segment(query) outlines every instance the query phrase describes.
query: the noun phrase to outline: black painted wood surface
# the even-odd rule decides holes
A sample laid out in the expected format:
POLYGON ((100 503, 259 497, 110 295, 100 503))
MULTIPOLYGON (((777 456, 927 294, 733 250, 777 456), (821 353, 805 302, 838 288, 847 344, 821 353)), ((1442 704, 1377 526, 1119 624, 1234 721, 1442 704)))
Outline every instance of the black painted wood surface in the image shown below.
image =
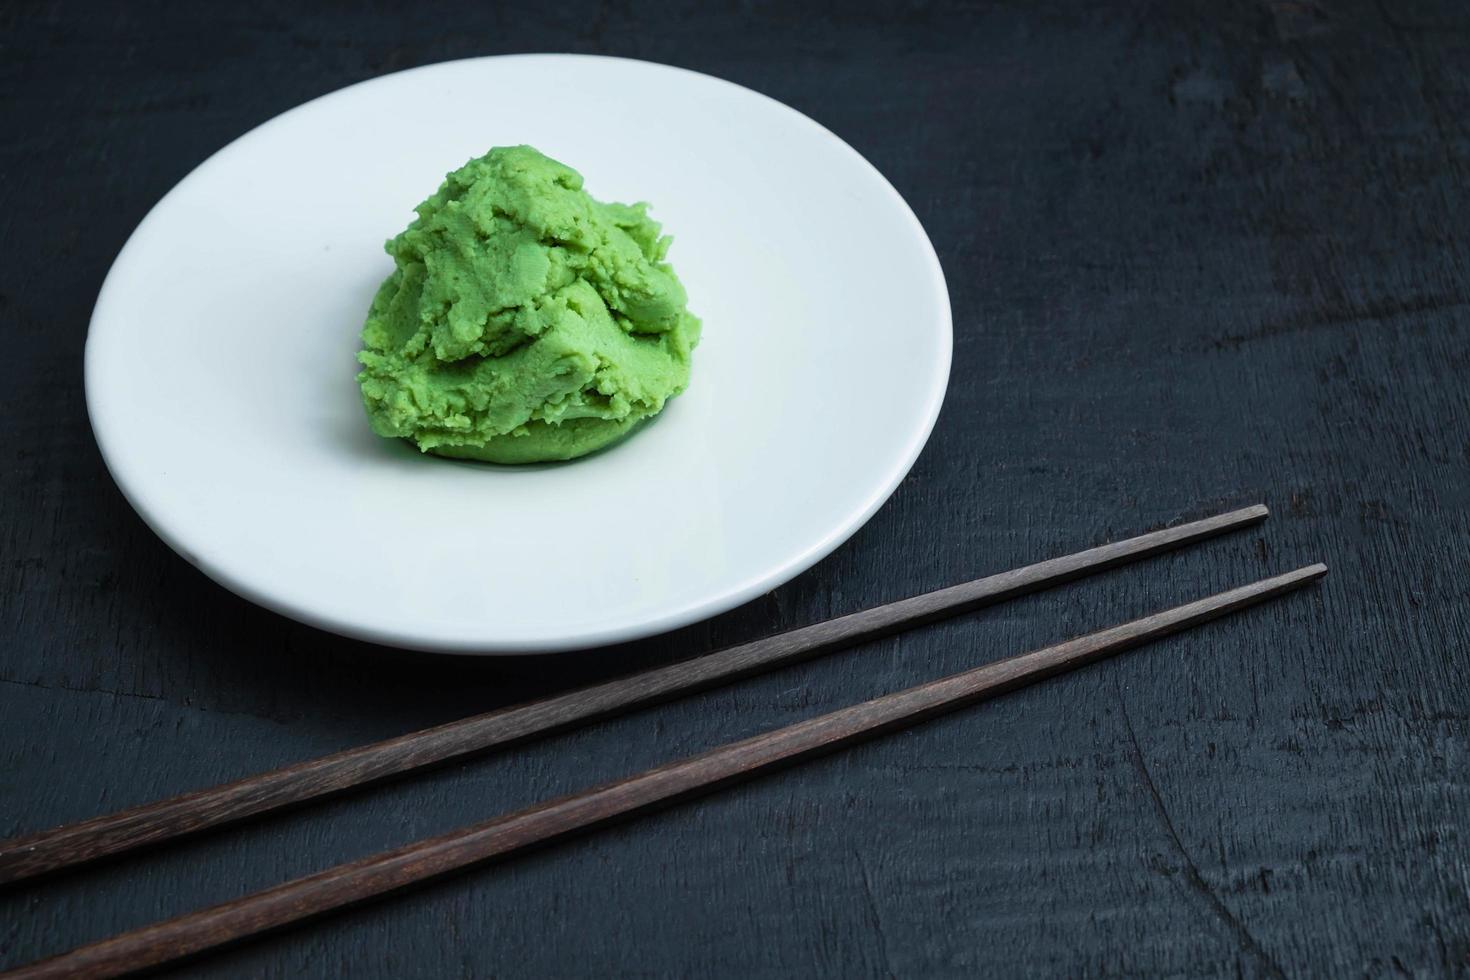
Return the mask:
POLYGON ((1470 971, 1470 696, 1466 690, 1470 323, 1470 8, 1451 2, 792 4, 305 5, 28 4, 0 4, 0 576, 0 836, 33 831, 840 614, 1174 521, 1264 499, 1274 514, 1262 529, 542 743, 281 818, 0 894, 0 965, 9 966, 919 682, 1321 558, 1334 570, 1320 588, 975 709, 717 797, 191 965, 200 976, 961 975, 972 973, 1440 976, 1470 971), (784 588, 716 620, 642 643, 569 656, 475 662, 402 654, 328 636, 254 608, 209 582, 148 533, 107 478, 86 423, 79 363, 89 309, 110 262, 137 221, 184 174, 239 133, 308 98, 384 72, 459 56, 538 50, 595 51, 662 61, 721 75, 794 105, 854 144, 904 193, 934 240, 950 283, 957 337, 951 392, 929 448, 889 504, 842 550, 784 588))

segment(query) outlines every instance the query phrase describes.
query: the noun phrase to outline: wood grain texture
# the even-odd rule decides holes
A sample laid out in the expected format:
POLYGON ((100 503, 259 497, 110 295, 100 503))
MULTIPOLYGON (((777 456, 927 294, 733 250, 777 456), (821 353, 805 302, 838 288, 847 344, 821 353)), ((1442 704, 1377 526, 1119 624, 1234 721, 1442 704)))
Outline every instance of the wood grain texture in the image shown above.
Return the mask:
POLYGON ((116 936, 3 975, 14 980, 53 980, 71 977, 111 978, 158 967, 419 885, 456 872, 724 788, 774 769, 847 747, 864 738, 913 725, 1094 662, 1298 589, 1326 574, 1326 567, 1318 563, 1038 650, 1032 651, 844 708, 579 793, 317 873, 245 897, 116 936))
POLYGON ((1270 528, 609 723, 134 861, 119 861, 0 895, 0 966, 18 964, 817 714, 1321 557, 1334 571, 1316 592, 999 701, 719 797, 197 964, 191 977, 380 977, 1159 975, 1450 975, 1470 969, 1469 694, 1465 680, 1470 633, 1470 388, 1470 186, 1470 9, 1450 0, 1316 2, 745 3, 367 4, 332 9, 268 0, 234 6, 140 3, 0 3, 0 324, 0 836, 23 834, 715 649, 1148 528, 1265 500, 1270 528), (947 272, 957 329, 952 383, 931 443, 891 501, 841 550, 785 587, 717 619, 644 643, 546 659, 444 662, 343 641, 264 613, 213 585, 151 536, 107 479, 85 420, 80 365, 87 318, 109 264, 144 213, 198 162, 246 130, 311 97, 384 72, 459 56, 540 50, 594 51, 663 61, 723 76, 794 105, 851 143, 891 180, 926 226, 947 272))
POLYGON ((148 845, 155 845, 254 816, 324 797, 581 725, 914 628, 1259 523, 1269 514, 1262 504, 1245 508, 1056 557, 647 670, 517 706, 484 713, 188 793, 14 839, 0 841, 0 887, 148 845))

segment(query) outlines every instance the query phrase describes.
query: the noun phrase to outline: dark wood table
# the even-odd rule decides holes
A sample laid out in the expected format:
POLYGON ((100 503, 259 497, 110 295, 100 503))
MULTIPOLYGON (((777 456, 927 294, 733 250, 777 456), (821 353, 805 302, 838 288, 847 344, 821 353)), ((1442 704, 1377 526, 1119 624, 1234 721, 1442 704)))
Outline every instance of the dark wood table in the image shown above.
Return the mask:
POLYGON ((1470 619, 1465 556, 1470 543, 1470 8, 1454 2, 871 4, 802 9, 785 3, 378 4, 328 15, 303 2, 244 5, 9 3, 0 8, 0 453, 0 835, 26 832, 728 644, 1213 511, 1264 500, 1275 516, 1257 531, 568 736, 171 849, 0 893, 0 966, 7 966, 910 684, 1319 559, 1333 568, 1324 586, 982 707, 664 814, 190 965, 199 976, 1004 975, 1446 975, 1470 971, 1470 619), (890 503, 838 553, 783 588, 718 619, 643 643, 558 657, 475 660, 414 656, 325 635, 249 605, 206 579, 149 533, 111 483, 89 433, 81 382, 81 346, 101 278, 134 225, 177 180, 236 135, 309 98, 377 74, 456 57, 542 50, 602 52, 682 65, 765 91, 832 128, 888 175, 928 228, 949 277, 957 331, 952 386, 932 442, 890 503))

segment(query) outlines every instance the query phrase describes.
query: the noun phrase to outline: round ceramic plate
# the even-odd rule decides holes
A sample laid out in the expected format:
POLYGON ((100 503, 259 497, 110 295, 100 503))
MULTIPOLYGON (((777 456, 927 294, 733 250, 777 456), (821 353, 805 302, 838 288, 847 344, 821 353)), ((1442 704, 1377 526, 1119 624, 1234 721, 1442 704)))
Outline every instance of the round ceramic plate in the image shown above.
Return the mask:
POLYGON ((840 139, 790 108, 730 83, 671 67, 591 56, 533 55, 468 60, 403 71, 319 98, 257 128, 205 161, 155 206, 119 254, 96 303, 85 354, 90 419, 108 467, 133 506, 168 544, 222 585, 266 607, 321 628, 380 643, 461 654, 546 652, 653 635, 729 609, 801 573, 858 529, 895 489, 924 445, 941 405, 951 361, 951 316, 940 264, 919 222, 885 178, 840 139), (376 287, 393 267, 382 248, 449 171, 496 145, 528 143, 580 170, 597 199, 647 202, 674 242, 670 257, 704 326, 690 387, 652 423, 608 451, 571 463, 519 468, 446 461, 371 433, 354 381, 359 330, 376 287))

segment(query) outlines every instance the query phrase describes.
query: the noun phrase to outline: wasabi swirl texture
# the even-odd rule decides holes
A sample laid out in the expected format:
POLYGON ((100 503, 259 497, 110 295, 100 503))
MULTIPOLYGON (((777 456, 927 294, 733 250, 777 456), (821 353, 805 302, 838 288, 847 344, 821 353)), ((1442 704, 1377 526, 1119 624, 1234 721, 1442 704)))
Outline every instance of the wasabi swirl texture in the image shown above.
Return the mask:
POLYGON ((689 382, 691 352, 700 337, 700 321, 686 309, 686 291, 665 259, 670 240, 647 215, 647 206, 597 202, 584 191, 581 174, 527 146, 496 148, 450 174, 435 194, 416 208, 418 218, 385 246, 397 266, 376 293, 362 333, 359 384, 373 430, 381 436, 411 438, 423 452, 502 463, 567 460, 600 449, 662 410, 689 382))

